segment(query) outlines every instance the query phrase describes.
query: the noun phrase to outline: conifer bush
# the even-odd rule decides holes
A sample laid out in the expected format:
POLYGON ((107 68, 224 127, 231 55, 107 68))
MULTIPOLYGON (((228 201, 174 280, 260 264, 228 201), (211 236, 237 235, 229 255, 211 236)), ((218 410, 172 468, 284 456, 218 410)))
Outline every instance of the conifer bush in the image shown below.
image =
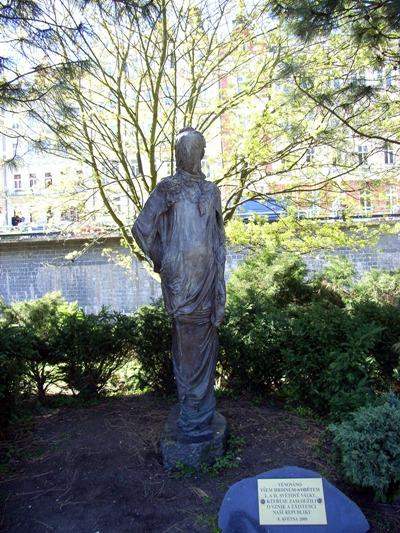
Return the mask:
POLYGON ((225 320, 219 331, 220 349, 219 363, 217 371, 221 387, 236 392, 248 391, 256 394, 269 393, 275 393, 279 390, 284 373, 282 349, 288 332, 288 316, 285 311, 266 307, 265 305, 258 307, 255 301, 242 302, 237 306, 232 304, 227 307, 225 320))
POLYGON ((354 269, 349 262, 340 258, 334 258, 322 271, 309 280, 304 262, 293 255, 274 253, 267 249, 247 258, 232 275, 228 285, 228 297, 226 319, 220 330, 221 349, 218 369, 223 387, 237 391, 245 390, 261 394, 265 393, 282 395, 292 405, 306 407, 316 414, 334 419, 339 419, 355 409, 370 402, 376 392, 387 389, 390 384, 385 378, 380 364, 376 360, 378 356, 376 348, 382 340, 386 325, 378 320, 367 320, 365 315, 357 313, 349 304, 356 283, 353 278, 354 269))
POLYGON ((135 331, 133 317, 110 311, 103 307, 98 314, 87 314, 82 310, 77 313, 67 317, 59 331, 56 343, 62 378, 73 392, 84 398, 93 398, 103 392, 110 380, 117 370, 121 368, 126 361, 133 357, 133 342, 135 331))
POLYGON ((163 304, 159 301, 157 304, 142 306, 133 316, 135 332, 133 348, 135 353, 135 358, 139 365, 137 371, 133 377, 132 383, 135 388, 142 390, 150 390, 169 394, 175 392, 176 388, 173 373, 171 350, 172 341, 171 330, 171 322, 163 304))
POLYGON ((218 371, 221 385, 236 392, 246 390, 257 394, 277 392, 281 385, 284 372, 283 361, 283 350, 290 327, 290 315, 288 309, 293 305, 309 301, 312 295, 312 291, 305 281, 306 267, 301 260, 291 255, 280 256, 276 253, 266 249, 259 253, 248 256, 240 267, 233 272, 227 287, 227 300, 226 317, 220 329, 220 353, 218 371))
POLYGON ((385 397, 383 403, 360 408, 353 413, 349 419, 339 424, 331 425, 329 429, 333 436, 333 442, 337 449, 341 468, 346 479, 356 486, 372 489, 376 501, 393 501, 400 493, 400 399, 392 394, 385 397))
POLYGON ((6 325, 2 324, 0 327, 0 435, 5 431, 24 391, 24 377, 27 370, 26 365, 26 361, 30 359, 31 353, 31 346, 23 331, 17 326, 6 325))
POLYGON ((377 364, 371 353, 377 338, 380 334, 382 328, 361 322, 350 316, 347 310, 323 301, 319 301, 292 309, 290 329, 282 349, 285 380, 283 387, 288 402, 293 405, 306 406, 319 415, 339 419, 346 413, 368 403, 374 395, 374 382, 377 371, 377 364))
POLYGON ((77 313, 79 309, 76 303, 68 303, 59 292, 52 292, 34 300, 16 302, 9 305, 2 304, 0 310, 0 322, 6 325, 18 325, 21 336, 23 333, 25 346, 29 345, 29 350, 25 351, 24 365, 26 378, 40 401, 44 401, 46 392, 51 385, 56 383, 60 380, 59 363, 55 344, 66 318, 77 313))
POLYGON ((365 323, 381 327, 381 333, 377 338, 373 349, 373 353, 385 382, 392 386, 394 375, 394 370, 399 366, 399 355, 393 347, 400 337, 400 271, 384 271, 372 270, 365 274, 360 281, 354 286, 347 303, 352 315, 365 323))

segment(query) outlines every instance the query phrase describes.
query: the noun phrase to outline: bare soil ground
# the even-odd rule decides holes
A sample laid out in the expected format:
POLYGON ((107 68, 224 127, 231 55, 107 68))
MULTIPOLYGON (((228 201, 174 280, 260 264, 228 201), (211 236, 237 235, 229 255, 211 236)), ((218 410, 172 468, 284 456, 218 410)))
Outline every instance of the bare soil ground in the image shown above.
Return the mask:
POLYGON ((319 443, 323 430, 322 426, 278 408, 265 405, 257 406, 247 400, 218 399, 218 409, 230 422, 234 454, 222 461, 220 470, 193 475, 184 470, 177 474, 168 474, 163 469, 158 448, 158 440, 171 405, 170 401, 153 395, 111 398, 91 407, 65 407, 49 409, 35 419, 30 430, 16 430, 7 442, 0 443, 4 465, 11 469, 2 476, 0 483, 0 531, 17 533, 133 533, 216 532, 218 508, 229 486, 243 478, 286 465, 295 465, 319 471, 360 505, 370 522, 374 533, 400 533, 400 503, 390 505, 374 504, 369 496, 352 490, 335 473, 328 449, 321 449, 319 443))

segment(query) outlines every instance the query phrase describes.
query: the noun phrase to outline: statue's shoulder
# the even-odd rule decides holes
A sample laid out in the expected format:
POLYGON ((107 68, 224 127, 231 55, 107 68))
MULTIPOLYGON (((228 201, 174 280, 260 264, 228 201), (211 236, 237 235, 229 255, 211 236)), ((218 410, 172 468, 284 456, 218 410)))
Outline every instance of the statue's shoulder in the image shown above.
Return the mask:
POLYGON ((180 189, 180 185, 178 180, 175 176, 171 175, 173 176, 168 176, 161 179, 161 181, 157 184, 156 189, 160 192, 166 194, 177 190, 180 189))
POLYGON ((204 187, 206 192, 211 193, 217 196, 218 198, 221 195, 219 187, 213 182, 206 180, 205 179, 204 185, 206 186, 204 187))
POLYGON ((164 190, 168 189, 171 185, 172 179, 173 181, 174 176, 165 176, 167 177, 162 178, 157 185, 156 188, 160 190, 164 190))
POLYGON ((182 187, 182 183, 176 176, 172 175, 173 176, 168 176, 164 178, 157 184, 156 189, 166 200, 168 206, 170 206, 176 202, 179 198, 181 194, 182 187))

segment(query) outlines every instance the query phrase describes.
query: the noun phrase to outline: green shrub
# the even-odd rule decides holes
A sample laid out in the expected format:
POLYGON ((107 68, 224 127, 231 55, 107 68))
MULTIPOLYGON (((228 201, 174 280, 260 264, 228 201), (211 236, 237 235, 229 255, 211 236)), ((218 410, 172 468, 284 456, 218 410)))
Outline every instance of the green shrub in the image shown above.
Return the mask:
POLYGON ((359 322, 380 328, 381 332, 377 337, 371 352, 375 358, 379 366, 383 379, 383 388, 392 386, 394 369, 398 367, 399 363, 399 355, 394 349, 394 345, 400 336, 400 308, 385 304, 378 304, 374 302, 361 301, 351 303, 351 313, 359 322))
POLYGON ((335 305, 343 307, 350 294, 354 284, 355 268, 353 263, 345 257, 337 256, 333 256, 328 259, 326 266, 316 273, 310 281, 314 291, 314 300, 319 301, 324 300, 329 301, 335 305))
POLYGON ((376 500, 383 501, 391 501, 399 494, 400 482, 400 401, 392 396, 387 395, 384 404, 360 408, 352 414, 350 419, 338 425, 331 425, 329 429, 333 435, 333 441, 338 451, 342 470, 345 477, 352 483, 358 486, 373 489, 376 500))
POLYGON ((115 372, 133 355, 134 327, 134 320, 130 317, 103 308, 98 314, 86 314, 82 310, 78 313, 66 317, 60 329, 56 343, 62 377, 74 393, 78 392, 81 397, 90 398, 97 396, 105 387, 115 372))
POLYGON ((268 302, 277 307, 284 307, 292 303, 298 304, 310 301, 312 294, 312 289, 305 279, 307 272, 305 263, 299 258, 293 255, 272 253, 267 249, 248 256, 242 264, 232 274, 228 286, 228 304, 238 304, 255 300, 268 302))
POLYGON ((360 282, 356 284, 352 292, 348 307, 353 315, 361 322, 367 323, 381 327, 381 335, 377 338, 373 349, 373 353, 382 373, 387 387, 392 385, 394 370, 399 366, 399 355, 394 349, 394 345, 400 337, 400 271, 392 272, 372 270, 364 275, 360 282))
POLYGON ((171 334, 171 322, 167 313, 163 305, 159 304, 142 306, 133 317, 135 328, 134 350, 136 358, 140 365, 133 379, 135 388, 144 389, 148 389, 159 392, 168 393, 172 393, 176 391, 173 373, 171 353, 171 347, 172 343, 171 334))
POLYGON ((400 306, 400 270, 394 271, 388 271, 372 269, 364 274, 361 280, 354 288, 352 299, 359 301, 368 301, 380 304, 387 304, 395 306, 400 306))
POLYGON ((251 256, 234 272, 228 285, 228 299, 226 319, 220 330, 221 351, 219 369, 223 387, 236 391, 249 390, 258 394, 263 392, 282 393, 293 406, 310 409, 319 415, 339 419, 355 409, 369 402, 377 392, 388 390, 393 382, 393 374, 398 366, 398 356, 392 346, 400 337, 400 313, 390 292, 400 293, 396 274, 371 274, 357 284, 353 280, 354 266, 343 258, 332 258, 325 268, 310 280, 306 280, 306 268, 301 260, 290 255, 272 253, 268 250, 251 256))
POLYGON ((30 352, 31 346, 24 333, 18 326, 0 325, 0 436, 8 426, 11 417, 15 412, 18 400, 22 396, 24 376, 26 372, 26 362, 30 357, 30 352))
POLYGON ((228 285, 228 296, 225 320, 220 329, 220 353, 218 370, 222 386, 235 392, 247 390, 258 394, 276 392, 281 385, 283 374, 283 349, 290 324, 288 307, 311 300, 312 290, 305 280, 306 267, 300 259, 290 255, 281 255, 265 250, 247 258, 232 275, 228 285))
POLYGON ((281 385, 283 374, 283 348, 289 323, 287 313, 283 310, 271 308, 267 309, 265 305, 258 307, 256 302, 243 302, 242 305, 229 305, 225 320, 220 329, 220 352, 218 372, 222 388, 231 390, 236 393, 244 390, 258 394, 276 392, 281 385))
POLYGON ((284 388, 289 404, 307 406, 320 415, 328 415, 334 418, 340 418, 345 413, 366 404, 373 395, 376 363, 370 352, 381 329, 367 324, 361 323, 352 318, 345 309, 323 302, 315 302, 292 310, 291 328, 283 347, 285 355, 284 365, 285 383, 284 388))
POLYGON ((28 378, 35 388, 39 399, 43 402, 47 390, 50 385, 58 382, 60 378, 58 366, 59 361, 56 352, 55 344, 64 320, 71 315, 78 313, 77 303, 67 303, 58 291, 47 294, 41 298, 29 301, 16 302, 9 306, 2 305, 1 312, 3 324, 17 324, 25 334, 25 343, 30 343, 29 356, 26 360, 26 372, 28 378))

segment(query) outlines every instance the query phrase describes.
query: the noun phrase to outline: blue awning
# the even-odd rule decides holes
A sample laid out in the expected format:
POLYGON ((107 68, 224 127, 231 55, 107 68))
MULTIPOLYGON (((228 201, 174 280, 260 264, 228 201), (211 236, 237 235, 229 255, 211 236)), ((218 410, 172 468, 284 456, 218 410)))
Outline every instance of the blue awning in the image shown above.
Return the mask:
POLYGON ((245 201, 242 205, 237 208, 236 213, 243 219, 248 219, 255 215, 267 217, 270 220, 276 219, 286 213, 286 208, 281 204, 277 202, 273 199, 270 199, 264 202, 260 202, 255 200, 249 200, 245 201))

